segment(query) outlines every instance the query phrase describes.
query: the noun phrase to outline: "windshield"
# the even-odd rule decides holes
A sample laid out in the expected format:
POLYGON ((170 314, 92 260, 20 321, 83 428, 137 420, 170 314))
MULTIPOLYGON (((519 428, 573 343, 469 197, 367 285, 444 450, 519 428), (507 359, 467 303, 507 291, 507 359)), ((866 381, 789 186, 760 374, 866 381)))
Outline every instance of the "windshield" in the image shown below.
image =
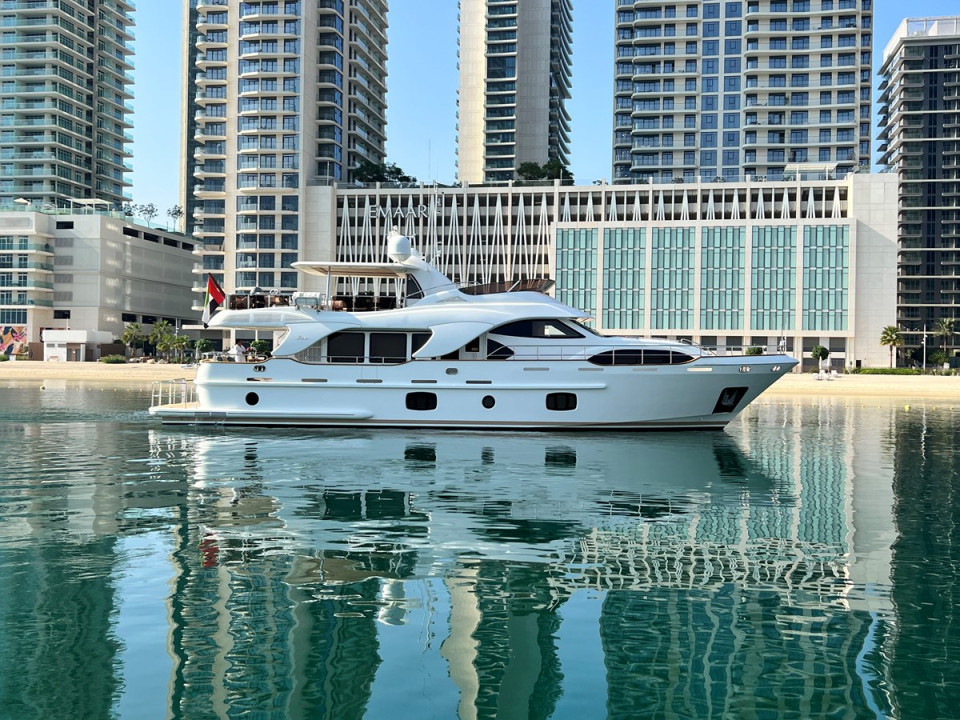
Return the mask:
POLYGON ((588 318, 583 320, 579 319, 569 319, 568 322, 572 322, 574 324, 580 329, 591 335, 600 336, 600 334, 594 329, 585 324, 592 319, 588 318))

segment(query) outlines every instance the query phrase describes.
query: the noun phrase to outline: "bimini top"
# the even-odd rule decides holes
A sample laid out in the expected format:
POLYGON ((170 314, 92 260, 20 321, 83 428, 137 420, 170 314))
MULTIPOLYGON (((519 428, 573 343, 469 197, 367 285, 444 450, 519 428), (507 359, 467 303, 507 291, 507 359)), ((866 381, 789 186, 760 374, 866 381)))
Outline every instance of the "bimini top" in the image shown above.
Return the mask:
POLYGON ((360 277, 383 278, 396 278, 406 276, 409 271, 407 267, 393 263, 366 263, 358 262, 354 263, 348 262, 298 261, 290 265, 295 269, 306 274, 328 277, 360 277))

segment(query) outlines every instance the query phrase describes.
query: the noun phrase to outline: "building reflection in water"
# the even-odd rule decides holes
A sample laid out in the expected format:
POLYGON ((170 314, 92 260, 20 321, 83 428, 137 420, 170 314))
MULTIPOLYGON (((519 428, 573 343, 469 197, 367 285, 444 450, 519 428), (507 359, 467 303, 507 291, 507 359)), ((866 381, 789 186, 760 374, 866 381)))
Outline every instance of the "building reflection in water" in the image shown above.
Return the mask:
POLYGON ((14 717, 107 717, 127 709, 174 717, 377 717, 389 714, 468 718, 594 716, 600 704, 610 717, 813 716, 949 717, 960 694, 960 638, 952 623, 960 574, 954 539, 960 508, 956 493, 956 415, 942 414, 929 427, 922 412, 822 400, 788 404, 762 400, 725 433, 599 436, 369 433, 203 432, 103 423, 91 401, 89 422, 54 422, 64 403, 78 413, 69 393, 52 387, 35 411, 41 420, 1 425, 6 452, 0 511, 0 709, 14 717), (134 573, 153 549, 149 610, 134 573))
POLYGON ((440 717, 550 717, 577 700, 578 687, 595 703, 603 695, 609 715, 744 716, 806 708, 814 715, 845 707, 888 708, 884 626, 889 617, 890 549, 894 539, 890 460, 893 417, 841 405, 821 409, 803 438, 797 432, 757 433, 756 424, 792 426, 802 413, 809 427, 811 408, 761 404, 735 434, 499 437, 486 435, 316 434, 304 439, 265 431, 245 438, 152 431, 154 453, 191 455, 190 492, 179 527, 176 588, 171 599, 172 648, 176 658, 170 713, 182 717, 211 704, 223 718, 270 706, 285 717, 371 717, 397 703, 422 704, 427 693, 440 717), (580 666, 576 651, 565 647, 566 622, 596 628, 585 654, 602 659, 603 668, 580 666), (567 605, 582 592, 596 601, 567 605))

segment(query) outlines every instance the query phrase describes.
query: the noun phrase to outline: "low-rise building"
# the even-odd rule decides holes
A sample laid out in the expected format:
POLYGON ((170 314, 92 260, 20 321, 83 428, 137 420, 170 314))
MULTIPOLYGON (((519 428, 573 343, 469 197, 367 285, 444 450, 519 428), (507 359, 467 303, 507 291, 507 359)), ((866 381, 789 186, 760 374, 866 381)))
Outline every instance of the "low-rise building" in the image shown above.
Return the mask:
POLYGON ((17 355, 29 349, 35 360, 44 356, 40 345, 46 330, 98 331, 119 339, 127 323, 140 322, 147 328, 160 318, 176 326, 196 321, 191 290, 194 280, 194 242, 179 233, 138 225, 122 213, 0 210, 0 353, 17 355))

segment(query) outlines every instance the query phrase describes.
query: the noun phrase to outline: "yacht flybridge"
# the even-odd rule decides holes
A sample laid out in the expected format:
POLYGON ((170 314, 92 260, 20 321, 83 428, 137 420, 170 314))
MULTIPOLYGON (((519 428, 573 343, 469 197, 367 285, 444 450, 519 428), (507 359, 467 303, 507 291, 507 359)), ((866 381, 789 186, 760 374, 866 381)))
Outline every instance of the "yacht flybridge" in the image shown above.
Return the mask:
POLYGON ((299 262, 295 268, 327 278, 327 292, 278 297, 215 313, 208 325, 221 329, 283 333, 272 355, 239 362, 220 356, 200 362, 193 385, 180 381, 156 384, 150 412, 168 423, 240 425, 416 427, 495 429, 620 429, 721 428, 798 361, 786 355, 720 356, 696 346, 668 340, 602 336, 582 324, 589 316, 541 292, 516 287, 500 292, 469 292, 459 288, 412 249, 409 239, 394 232, 388 239, 389 264, 299 262), (338 277, 406 278, 406 302, 333 300, 331 280, 338 277))

